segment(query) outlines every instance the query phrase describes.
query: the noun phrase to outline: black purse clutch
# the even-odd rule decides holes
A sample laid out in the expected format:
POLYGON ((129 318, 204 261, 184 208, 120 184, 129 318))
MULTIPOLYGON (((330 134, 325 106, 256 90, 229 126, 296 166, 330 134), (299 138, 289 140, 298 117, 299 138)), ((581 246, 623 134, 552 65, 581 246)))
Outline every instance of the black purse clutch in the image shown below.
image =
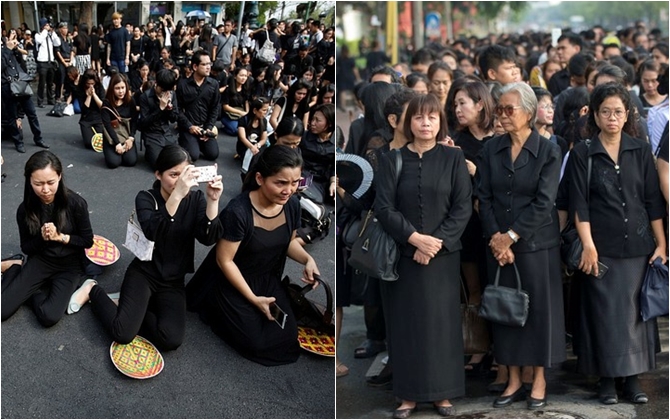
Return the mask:
POLYGON ((499 286, 499 280, 501 267, 498 265, 494 283, 493 285, 487 285, 482 295, 479 313, 480 317, 495 323, 515 327, 523 327, 527 320, 529 309, 529 296, 527 292, 521 289, 521 281, 519 273, 515 263, 512 263, 516 274, 517 288, 512 288, 503 286, 499 286))

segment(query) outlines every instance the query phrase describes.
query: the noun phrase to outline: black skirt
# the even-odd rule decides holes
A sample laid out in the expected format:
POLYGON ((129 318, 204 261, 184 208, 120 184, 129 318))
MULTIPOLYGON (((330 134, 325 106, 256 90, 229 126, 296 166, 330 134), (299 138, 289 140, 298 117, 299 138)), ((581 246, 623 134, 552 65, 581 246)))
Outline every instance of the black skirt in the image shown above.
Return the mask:
MULTIPOLYGON (((528 319, 524 327, 510 327, 492 323, 493 342, 495 358, 500 365, 523 366, 539 366, 548 367, 566 360, 562 283, 559 246, 548 249, 527 253, 515 253, 516 264, 519 271, 523 290, 527 291, 530 299, 528 319)), ((516 288, 516 276, 512 266, 508 265, 501 268, 500 285, 516 288)), ((497 269, 497 263, 490 250, 487 250, 489 281, 492 285, 497 269)))
POLYGON ((601 280, 591 276, 585 277, 581 285, 581 300, 575 352, 578 356, 578 369, 581 373, 607 377, 623 377, 642 373, 655 369, 655 351, 656 338, 653 320, 643 322, 640 314, 639 295, 648 262, 648 257, 640 257, 619 259, 600 256, 599 260, 610 268, 601 280))

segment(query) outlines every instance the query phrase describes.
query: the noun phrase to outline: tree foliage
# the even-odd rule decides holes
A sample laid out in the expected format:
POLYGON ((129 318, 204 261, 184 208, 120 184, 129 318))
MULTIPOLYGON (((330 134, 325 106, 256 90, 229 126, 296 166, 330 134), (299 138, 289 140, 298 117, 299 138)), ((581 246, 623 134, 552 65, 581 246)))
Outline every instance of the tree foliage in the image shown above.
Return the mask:
POLYGON ((492 19, 496 18, 501 11, 502 11, 504 6, 508 5, 511 11, 515 12, 519 12, 526 8, 528 5, 526 1, 474 1, 478 13, 487 18, 492 19))
POLYGON ((590 1, 586 2, 562 2, 558 5, 551 8, 547 9, 547 14, 558 19, 567 20, 572 16, 583 16, 585 21, 590 23, 590 25, 598 24, 609 25, 626 25, 634 23, 635 20, 645 20, 654 23, 659 24, 659 18, 662 14, 661 11, 665 9, 665 16, 667 16, 668 5, 668 1, 648 1, 636 2, 628 1, 624 2, 608 1, 590 1))
MULTIPOLYGON (((258 4, 259 14, 258 19, 260 23, 263 23, 267 12, 272 12, 278 10, 279 6, 279 1, 259 1, 258 4)), ((237 20, 238 19, 242 2, 227 2, 224 9, 226 18, 237 20)), ((250 7, 250 2, 245 2, 245 9, 248 11, 250 7)))

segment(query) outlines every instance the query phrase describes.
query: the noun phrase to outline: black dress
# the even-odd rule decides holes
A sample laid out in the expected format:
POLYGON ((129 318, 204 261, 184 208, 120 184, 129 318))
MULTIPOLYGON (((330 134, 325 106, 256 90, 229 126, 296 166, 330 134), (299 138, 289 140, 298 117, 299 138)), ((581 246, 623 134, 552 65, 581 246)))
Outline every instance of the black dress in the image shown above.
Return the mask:
POLYGON ((437 145, 420 157, 405 146, 400 151, 403 161, 399 182, 395 186, 395 152, 382 156, 380 169, 375 179, 377 216, 384 229, 398 242, 401 257, 397 267, 399 279, 393 282, 381 281, 383 305, 386 318, 390 357, 393 361, 393 392, 396 397, 416 402, 437 401, 462 396, 465 392, 460 304, 459 261, 460 239, 471 213, 471 183, 462 152, 457 149, 437 145), (428 265, 420 265, 412 260, 416 249, 406 241, 415 232, 431 235, 443 240, 443 247, 428 265))
POLYGON ((186 288, 188 309, 200 312, 208 321, 213 331, 246 358, 266 366, 281 365, 295 362, 299 356, 299 346, 297 336, 297 325, 287 295, 280 282, 289 246, 293 233, 300 225, 300 206, 297 197, 293 196, 283 208, 286 223, 270 231, 254 225, 253 207, 248 192, 244 192, 232 200, 219 216, 224 226, 223 239, 234 242, 241 242, 233 261, 256 296, 275 297, 277 305, 288 314, 285 327, 281 329, 274 321, 270 321, 235 288, 224 276, 216 261, 216 247, 212 249, 186 288))

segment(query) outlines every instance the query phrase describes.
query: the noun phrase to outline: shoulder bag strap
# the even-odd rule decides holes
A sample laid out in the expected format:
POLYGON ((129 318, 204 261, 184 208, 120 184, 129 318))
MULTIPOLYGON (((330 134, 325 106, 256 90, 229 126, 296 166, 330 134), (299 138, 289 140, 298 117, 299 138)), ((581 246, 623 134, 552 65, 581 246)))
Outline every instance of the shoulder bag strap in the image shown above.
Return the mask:
POLYGON ((590 186, 592 167, 592 158, 589 153, 590 146, 592 141, 588 138, 585 142, 587 147, 587 153, 588 157, 587 162, 587 188, 586 193, 587 203, 589 202, 590 194, 590 186))
POLYGON ((284 105, 282 107, 278 120, 277 119, 278 123, 282 121, 284 114, 285 110, 287 106, 288 101, 288 97, 284 97, 285 99, 284 105))
POLYGON ((116 118, 116 119, 120 121, 121 120, 121 116, 120 115, 115 109, 105 106, 104 105, 103 109, 106 109, 110 111, 116 118))

